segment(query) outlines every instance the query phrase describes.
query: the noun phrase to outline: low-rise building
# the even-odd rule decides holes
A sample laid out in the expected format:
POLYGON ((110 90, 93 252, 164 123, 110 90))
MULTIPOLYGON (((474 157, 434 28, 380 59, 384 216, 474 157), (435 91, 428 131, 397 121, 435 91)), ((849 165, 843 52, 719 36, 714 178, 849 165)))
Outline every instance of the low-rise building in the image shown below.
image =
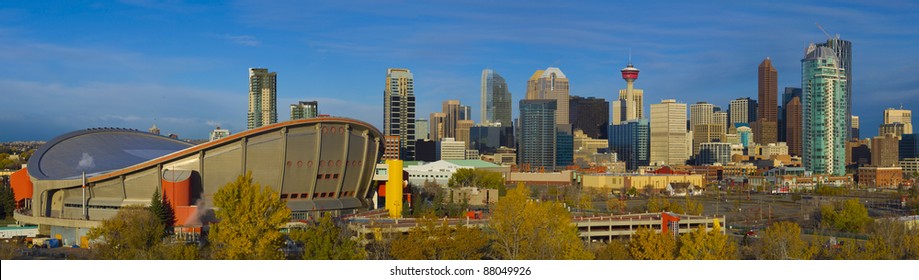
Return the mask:
POLYGON ((705 186, 704 176, 700 174, 673 174, 669 175, 657 174, 591 174, 582 176, 582 185, 583 187, 600 189, 606 191, 616 192, 633 188, 640 190, 644 190, 647 186, 651 186, 655 190, 659 191, 663 190, 669 185, 673 183, 688 183, 693 186, 697 187, 701 187, 705 186))
POLYGON ((860 167, 858 170, 858 184, 862 186, 886 188, 897 188, 903 180, 903 169, 900 167, 860 167))

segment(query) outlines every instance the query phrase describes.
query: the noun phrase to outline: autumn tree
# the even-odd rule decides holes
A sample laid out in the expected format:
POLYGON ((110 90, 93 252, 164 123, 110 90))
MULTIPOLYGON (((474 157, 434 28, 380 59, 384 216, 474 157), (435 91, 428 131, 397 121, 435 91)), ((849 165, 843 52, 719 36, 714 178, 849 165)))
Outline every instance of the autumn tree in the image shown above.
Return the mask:
POLYGON ((659 233, 652 229, 645 227, 639 227, 631 237, 628 246, 629 251, 632 258, 638 260, 671 260, 675 259, 676 248, 676 240, 672 235, 659 233))
POLYGON ((627 203, 624 201, 616 197, 610 197, 606 202, 606 204, 607 210, 614 214, 622 214, 626 212, 627 207, 627 203))
POLYGON ((867 210, 861 202, 857 199, 850 199, 840 203, 829 204, 821 206, 820 210, 821 224, 822 226, 848 232, 862 232, 867 229, 872 220, 869 216, 867 210))
POLYGON ((470 187, 489 189, 497 189, 502 192, 504 192, 505 181, 501 173, 478 169, 462 168, 456 171, 450 178, 447 185, 451 188, 470 187))
POLYGON ((389 252, 394 258, 404 260, 475 260, 482 259, 488 245, 488 238, 480 229, 468 227, 461 225, 451 226, 444 221, 431 217, 426 217, 418 220, 418 225, 410 230, 407 235, 401 236, 392 241, 389 252))
POLYGON ((302 258, 306 260, 361 260, 366 258, 367 253, 363 247, 356 241, 341 227, 336 224, 329 215, 321 217, 318 222, 309 226, 305 229, 294 229, 289 233, 290 239, 302 245, 303 251, 302 258))
POLYGON ((499 200, 495 205, 489 225, 489 232, 493 241, 493 247, 497 257, 509 260, 544 259, 589 259, 593 256, 588 252, 580 239, 576 228, 572 223, 570 214, 559 202, 541 202, 530 200, 530 189, 521 183, 516 188, 508 191, 507 195, 499 200))
POLYGON ((882 260, 919 259, 919 228, 909 227, 899 221, 886 219, 879 221, 872 226, 869 231, 869 239, 865 242, 863 253, 857 259, 882 260))
POLYGON ((279 194, 267 186, 263 187, 252 181, 251 171, 246 174, 239 176, 235 182, 231 182, 220 188, 213 196, 213 202, 216 208, 215 215, 219 222, 211 224, 209 238, 213 249, 214 257, 218 259, 283 259, 284 255, 280 250, 284 242, 284 235, 279 231, 290 219, 290 211, 279 197, 279 194))
POLYGON ((132 205, 121 208, 112 218, 103 221, 100 226, 90 230, 86 237, 93 241, 90 245, 91 253, 95 259, 126 260, 144 260, 165 259, 186 260, 199 258, 199 250, 195 245, 165 242, 163 226, 152 212, 139 205, 132 205))
POLYGON ((771 225, 762 232, 761 237, 755 249, 756 257, 760 259, 779 260, 787 260, 791 259, 802 260, 812 259, 817 252, 817 248, 809 244, 801 238, 801 229, 798 224, 791 222, 783 221, 771 225))
POLYGON ((678 259, 685 260, 728 260, 737 259, 736 245, 732 242, 728 236, 721 232, 720 226, 717 222, 714 228, 710 231, 701 226, 697 228, 689 233, 681 235, 680 240, 678 259))
POLYGON ((593 251, 596 260, 628 260, 632 259, 629 251, 627 247, 627 243, 619 240, 610 240, 606 243, 595 247, 593 251))
POLYGON ((149 209, 158 219, 160 223, 164 225, 164 231, 167 233, 171 232, 175 224, 175 214, 168 200, 161 196, 158 188, 154 193, 151 199, 151 204, 149 209))

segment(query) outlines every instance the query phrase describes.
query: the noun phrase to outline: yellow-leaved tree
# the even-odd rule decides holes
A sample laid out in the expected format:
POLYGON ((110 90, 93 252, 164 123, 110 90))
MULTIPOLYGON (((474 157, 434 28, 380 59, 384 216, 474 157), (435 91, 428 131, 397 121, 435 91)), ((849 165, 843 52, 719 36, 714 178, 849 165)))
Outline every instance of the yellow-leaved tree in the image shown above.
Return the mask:
POLYGON ((239 176, 235 182, 231 182, 219 189, 213 196, 213 203, 216 208, 215 215, 219 222, 211 224, 209 237, 215 259, 283 259, 284 255, 280 250, 284 242, 284 235, 279 231, 290 219, 290 210, 280 198, 278 193, 267 186, 263 187, 252 181, 251 171, 246 174, 239 176))
POLYGON ((631 237, 628 248, 633 259, 640 260, 671 260, 675 259, 676 241, 672 235, 659 233, 652 229, 645 227, 639 227, 631 237))
POLYGON ((451 226, 444 221, 431 217, 425 217, 418 220, 418 225, 410 230, 408 234, 397 238, 391 244, 390 253, 394 258, 404 260, 479 260, 484 256, 488 243, 487 237, 479 228, 473 228, 462 225, 451 226))
POLYGON ((782 260, 803 260, 812 259, 819 249, 815 246, 813 246, 801 238, 801 229, 798 224, 791 222, 783 221, 771 225, 764 230, 757 245, 756 252, 757 259, 782 260))
POLYGON ((199 258, 199 253, 196 246, 192 244, 185 244, 164 242, 164 227, 161 221, 154 213, 140 205, 130 205, 120 209, 113 217, 102 222, 100 226, 90 230, 87 236, 91 239, 90 250, 94 259, 125 260, 170 259, 187 260, 199 258))
POLYGON ((497 202, 489 224, 489 232, 493 241, 493 250, 498 258, 510 260, 545 259, 567 260, 584 259, 589 259, 593 257, 579 237, 577 229, 573 224, 570 213, 558 202, 542 202, 531 200, 529 188, 522 184, 518 184, 516 188, 508 191, 507 195, 497 202))
POLYGON ((715 227, 710 231, 701 226, 689 233, 680 236, 679 254, 678 259, 685 260, 732 260, 738 258, 735 244, 730 240, 728 236, 721 232, 719 224, 715 222, 715 227))

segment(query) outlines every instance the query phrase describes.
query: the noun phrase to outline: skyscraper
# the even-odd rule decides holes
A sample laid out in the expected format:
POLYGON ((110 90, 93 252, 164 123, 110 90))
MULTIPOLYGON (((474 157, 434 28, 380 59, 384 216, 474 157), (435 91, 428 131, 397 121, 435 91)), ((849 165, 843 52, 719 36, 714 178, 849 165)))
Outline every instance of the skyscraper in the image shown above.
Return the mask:
POLYGON ((643 110, 643 89, 634 89, 634 81, 638 78, 640 70, 634 67, 630 61, 626 68, 620 70, 622 78, 628 83, 625 89, 620 89, 618 99, 613 102, 613 119, 611 120, 611 124, 619 124, 632 119, 639 119, 644 117, 643 110))
MULTIPOLYGON (((720 124, 709 123, 707 124, 703 124, 693 125, 693 155, 699 155, 702 143, 726 142, 725 136, 724 129, 720 124)), ((755 138, 755 132, 754 135, 755 138)))
POLYGON ((296 104, 290 104, 290 119, 293 120, 304 119, 309 118, 313 118, 318 116, 318 101, 300 101, 296 104))
POLYGON ((491 69, 484 69, 482 73, 481 98, 481 123, 488 124, 495 123, 499 123, 503 126, 508 127, 512 126, 512 100, 511 93, 508 89, 505 79, 497 73, 491 69))
POLYGON ((778 121, 777 116, 778 112, 777 87, 777 72, 771 63, 771 59, 767 57, 761 63, 758 68, 758 98, 757 119, 754 128, 754 134, 756 138, 756 142, 764 145, 777 142, 778 136, 778 121))
POLYGON ((860 125, 859 116, 855 115, 851 116, 851 126, 852 128, 850 130, 851 134, 850 138, 853 139, 859 139, 860 137, 860 125))
POLYGON ((716 124, 720 124, 724 128, 724 132, 722 133, 728 133, 728 127, 729 123, 728 118, 728 112, 717 111, 713 113, 713 118, 712 123, 716 124))
POLYGON ((662 165, 678 165, 685 164, 689 157, 687 143, 686 115, 687 107, 686 103, 677 103, 676 100, 671 99, 664 100, 659 104, 652 104, 650 112, 650 151, 649 160, 651 164, 662 165))
POLYGON ((416 138, 417 140, 426 139, 430 139, 429 136, 429 131, 430 123, 429 125, 428 119, 419 118, 415 120, 415 124, 416 138))
POLYGON ((878 167, 893 167, 898 165, 899 159, 899 141, 898 137, 892 134, 885 134, 872 138, 871 145, 871 165, 878 167))
POLYGON ((846 74, 839 62, 833 49, 812 44, 806 49, 806 54, 802 62, 803 113, 802 117, 803 137, 803 166, 808 170, 818 174, 841 175, 845 174, 845 143, 848 138, 850 117, 847 113, 847 87, 846 74))
POLYGON ((634 170, 639 167, 649 165, 649 147, 650 143, 649 136, 650 125, 648 119, 633 119, 617 125, 611 125, 609 131, 609 149, 617 154, 618 160, 625 161, 627 170, 634 170))
POLYGON ((789 149, 789 154, 794 155, 801 156, 803 149, 802 142, 803 138, 802 131, 802 110, 803 110, 800 96, 794 96, 785 106, 785 134, 786 138, 785 140, 789 149))
POLYGON ((160 130, 154 123, 152 127, 148 129, 148 132, 152 134, 160 135, 160 130))
POLYGON ((852 43, 849 41, 840 39, 838 33, 835 38, 828 39, 826 43, 817 44, 816 47, 826 47, 832 49, 837 59, 837 64, 841 69, 845 76, 844 80, 846 85, 845 89, 845 99, 846 103, 845 110, 846 134, 846 139, 852 139, 851 131, 852 101, 852 63, 852 43))
POLYGON ((438 141, 445 137, 445 127, 446 115, 442 112, 435 112, 430 114, 429 129, 428 133, 431 140, 438 141))
MULTIPOLYGON (((788 108, 789 104, 794 97, 798 97, 800 104, 801 92, 802 92, 800 88, 790 87, 785 87, 784 92, 782 95, 781 105, 779 109, 779 116, 778 139, 779 142, 790 142, 787 135, 788 129, 788 120, 787 118, 789 113, 788 108)), ((789 148, 792 145, 788 144, 789 148)), ((796 113, 800 115, 800 112, 796 113)))
POLYGON ((277 123, 277 113, 276 109, 277 105, 276 79, 277 75, 276 72, 270 72, 265 68, 249 68, 249 84, 248 129, 251 129, 275 123, 277 123))
POLYGON ((690 126, 695 127, 696 125, 709 124, 713 123, 714 105, 709 103, 701 101, 690 105, 690 126))
POLYGON ((559 68, 554 67, 550 67, 545 70, 537 70, 528 81, 527 85, 526 100, 545 99, 555 100, 557 108, 555 118, 558 125, 570 124, 569 119, 569 80, 559 68))
POLYGON ((409 69, 395 68, 387 68, 386 85, 384 92, 384 135, 399 136, 400 155, 399 159, 406 160, 414 160, 414 147, 416 138, 415 123, 415 98, 414 91, 413 76, 409 69))
POLYGON ((459 100, 447 100, 442 103, 442 111, 445 115, 444 124, 444 137, 456 138, 456 126, 458 121, 462 119, 461 116, 462 108, 459 100))
POLYGON ((746 124, 748 125, 752 122, 756 121, 757 112, 756 111, 757 105, 757 101, 752 99, 748 97, 735 99, 730 101, 729 108, 729 114, 730 112, 729 121, 731 126, 735 126, 735 124, 740 123, 746 124))
POLYGON ((519 105, 520 111, 520 136, 518 139, 519 146, 518 151, 518 160, 519 164, 526 164, 532 167, 547 167, 552 168, 556 166, 556 142, 557 132, 555 122, 556 124, 557 106, 556 101, 551 99, 535 99, 531 100, 521 100, 519 105))
POLYGON ((573 130, 581 129, 588 136, 595 139, 607 139, 607 132, 609 120, 609 102, 602 98, 571 96, 570 103, 570 113, 569 118, 571 122, 573 130))
POLYGON ((900 123, 904 124, 903 134, 912 134, 913 130, 911 118, 911 110, 903 109, 899 109, 889 108, 884 110, 884 124, 889 124, 900 123))

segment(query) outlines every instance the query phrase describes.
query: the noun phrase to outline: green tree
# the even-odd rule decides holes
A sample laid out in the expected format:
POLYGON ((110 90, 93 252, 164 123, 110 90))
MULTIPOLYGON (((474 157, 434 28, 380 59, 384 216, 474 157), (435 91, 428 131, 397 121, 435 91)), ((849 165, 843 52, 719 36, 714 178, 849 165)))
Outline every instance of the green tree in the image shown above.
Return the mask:
POLYGON ((821 206, 820 211, 821 221, 821 225, 829 228, 833 228, 838 230, 857 233, 865 231, 872 220, 868 215, 868 211, 858 199, 850 199, 841 203, 829 204, 821 206))
POLYGON ((678 259, 685 260, 728 260, 737 259, 736 245, 730 240, 728 236, 721 232, 721 228, 717 226, 709 232, 701 226, 689 233, 680 236, 679 254, 678 259))
POLYGON ((541 202, 530 200, 530 189, 521 183, 514 190, 509 190, 507 195, 499 200, 496 204, 489 225, 489 231, 497 257, 509 260, 542 259, 589 259, 593 257, 580 239, 576 228, 572 223, 570 213, 557 202, 541 202))
POLYGON ((138 205, 122 207, 114 217, 102 222, 100 226, 90 230, 86 237, 94 241, 91 247, 94 256, 98 259, 128 260, 157 259, 161 257, 158 253, 163 237, 163 226, 155 216, 147 209, 138 205))
POLYGON ((411 229, 407 235, 401 236, 392 241, 390 248, 390 253, 394 258, 404 260, 475 260, 482 259, 486 251, 488 244, 487 236, 478 228, 472 228, 461 225, 451 226, 445 222, 432 217, 418 219, 419 225, 411 229))
POLYGON ((302 245, 303 249, 303 253, 302 258, 308 260, 359 260, 366 259, 367 253, 363 247, 356 241, 351 238, 342 227, 336 225, 330 216, 323 216, 317 223, 310 226, 305 229, 296 229, 291 231, 289 235, 292 240, 302 245))
POLYGON ((279 197, 279 194, 267 186, 263 188, 259 183, 253 183, 250 171, 245 175, 239 176, 235 182, 231 182, 220 188, 213 196, 213 202, 216 209, 215 215, 219 222, 211 224, 209 237, 215 258, 220 259, 281 259, 285 256, 280 250, 284 242, 284 235, 279 231, 290 219, 290 211, 279 197))
POLYGON ((171 205, 168 200, 161 196, 158 188, 154 193, 151 199, 151 204, 149 209, 159 220, 164 226, 165 233, 171 233, 175 223, 175 215, 171 205))
POLYGON ((630 239, 628 248, 632 258, 638 260, 671 260, 675 259, 676 245, 676 240, 672 235, 659 233, 649 228, 644 227, 640 227, 630 239))
POLYGON ((447 185, 451 188, 468 187, 474 187, 488 189, 498 189, 500 190, 504 188, 504 179, 501 174, 501 173, 477 169, 461 168, 456 171, 450 178, 447 185))
POLYGON ((762 233, 756 248, 756 257, 760 259, 777 260, 787 260, 791 259, 802 260, 812 259, 817 252, 817 247, 813 246, 809 244, 801 238, 801 230, 798 224, 790 222, 784 221, 773 224, 765 229, 762 233))
POLYGON ((5 219, 14 215, 16 204, 14 191, 13 191, 12 187, 0 187, 0 205, 0 217, 5 219))

